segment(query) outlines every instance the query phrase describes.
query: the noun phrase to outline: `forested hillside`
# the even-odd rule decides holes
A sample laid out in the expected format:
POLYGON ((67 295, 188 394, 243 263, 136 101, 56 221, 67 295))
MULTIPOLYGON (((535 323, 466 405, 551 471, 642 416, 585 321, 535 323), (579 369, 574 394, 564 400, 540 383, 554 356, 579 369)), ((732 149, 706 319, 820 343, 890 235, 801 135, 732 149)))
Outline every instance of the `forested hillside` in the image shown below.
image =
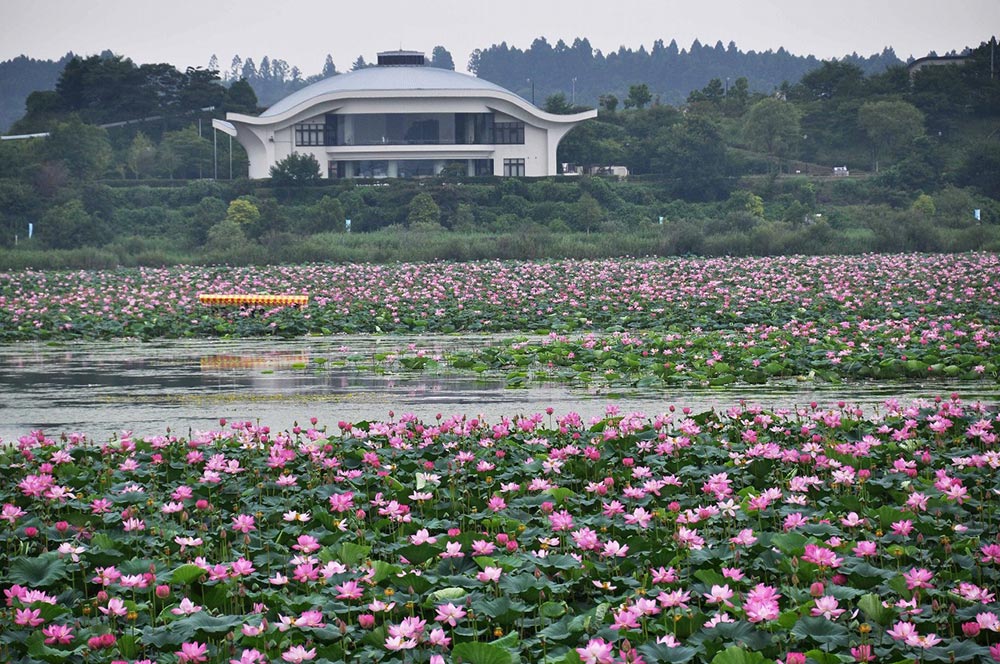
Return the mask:
POLYGON ((36 60, 23 55, 0 63, 0 133, 6 132, 9 127, 25 113, 25 101, 29 94, 37 90, 52 90, 66 64, 73 58, 73 53, 68 53, 58 60, 36 60))
MULTIPOLYGON (((624 46, 606 54, 594 49, 586 38, 576 38, 570 46, 560 39, 553 47, 545 38, 539 38, 524 50, 503 43, 474 51, 469 62, 469 70, 478 76, 506 87, 526 97, 541 100, 560 92, 576 103, 595 106, 602 95, 626 96, 630 85, 646 83, 654 100, 668 104, 678 104, 685 100, 689 92, 716 78, 725 83, 744 77, 751 91, 770 93, 785 82, 793 83, 822 63, 813 56, 796 56, 781 48, 776 51, 741 51, 733 41, 724 47, 721 41, 712 46, 701 44, 697 39, 686 49, 680 49, 674 40, 665 45, 663 40, 657 40, 648 51, 642 46, 635 50, 624 46)), ((903 63, 889 47, 881 53, 865 58, 854 53, 839 61, 859 66, 864 73, 873 74, 903 63)))

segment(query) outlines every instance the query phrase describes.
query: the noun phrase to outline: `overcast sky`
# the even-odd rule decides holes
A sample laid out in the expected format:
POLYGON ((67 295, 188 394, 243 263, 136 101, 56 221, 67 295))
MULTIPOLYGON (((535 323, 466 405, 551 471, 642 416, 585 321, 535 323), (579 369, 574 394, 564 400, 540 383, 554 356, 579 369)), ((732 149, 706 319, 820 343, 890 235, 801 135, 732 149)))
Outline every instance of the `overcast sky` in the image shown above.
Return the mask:
POLYGON ((0 61, 23 54, 40 59, 58 58, 68 51, 86 55, 109 49, 138 63, 167 62, 179 67, 204 66, 215 53, 222 69, 227 69, 235 53, 259 63, 263 55, 282 59, 309 75, 319 72, 328 52, 340 71, 347 70, 359 54, 372 61, 377 51, 401 48, 429 52, 439 44, 451 51, 459 71, 464 69, 472 50, 503 42, 526 49, 536 37, 543 36, 551 43, 586 36, 594 47, 609 52, 623 45, 634 49, 660 38, 686 49, 695 38, 706 44, 734 41, 741 50, 776 50, 782 46, 794 54, 831 58, 855 52, 867 56, 891 45, 901 59, 977 45, 1000 31, 1000 0, 505 0, 494 2, 479 0, 350 0, 238 0, 179 0, 151 2, 144 0, 0 0, 0 61))

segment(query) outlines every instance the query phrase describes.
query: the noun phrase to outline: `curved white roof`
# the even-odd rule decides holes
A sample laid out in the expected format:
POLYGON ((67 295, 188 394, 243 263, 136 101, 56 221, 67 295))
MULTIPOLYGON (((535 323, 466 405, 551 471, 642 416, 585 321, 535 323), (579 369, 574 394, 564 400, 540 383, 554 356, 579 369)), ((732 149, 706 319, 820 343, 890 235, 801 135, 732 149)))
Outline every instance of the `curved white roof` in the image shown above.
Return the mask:
POLYGON ((258 117, 267 117, 279 115, 301 104, 330 93, 358 91, 438 90, 466 90, 499 92, 513 94, 501 86, 470 75, 449 70, 425 66, 375 66, 332 76, 305 87, 278 101, 258 117))

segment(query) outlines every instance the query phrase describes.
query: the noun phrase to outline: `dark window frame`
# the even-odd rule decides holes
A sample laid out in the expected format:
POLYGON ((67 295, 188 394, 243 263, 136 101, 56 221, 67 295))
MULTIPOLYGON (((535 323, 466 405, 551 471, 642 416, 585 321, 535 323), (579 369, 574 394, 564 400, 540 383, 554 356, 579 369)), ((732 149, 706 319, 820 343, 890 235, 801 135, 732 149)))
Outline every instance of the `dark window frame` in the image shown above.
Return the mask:
POLYGON ((300 123, 295 126, 295 145, 298 147, 316 147, 326 145, 325 130, 326 125, 323 123, 300 123))
POLYGON ((525 177, 526 161, 524 158, 505 158, 503 165, 504 177, 525 177))
POLYGON ((525 140, 525 127, 524 122, 518 121, 510 122, 496 122, 493 124, 494 144, 502 144, 506 145, 515 144, 524 144, 525 140))

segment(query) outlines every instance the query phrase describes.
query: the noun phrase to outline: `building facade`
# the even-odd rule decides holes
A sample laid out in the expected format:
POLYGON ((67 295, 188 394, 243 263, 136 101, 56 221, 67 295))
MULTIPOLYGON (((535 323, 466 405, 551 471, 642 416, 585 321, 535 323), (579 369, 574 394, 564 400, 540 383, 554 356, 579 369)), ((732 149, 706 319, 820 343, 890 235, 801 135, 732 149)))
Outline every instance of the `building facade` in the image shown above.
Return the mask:
POLYGON ((228 112, 227 119, 236 129, 235 137, 248 152, 250 178, 267 178, 271 167, 293 153, 314 155, 327 178, 373 178, 430 176, 445 172, 458 175, 537 176, 556 175, 557 169, 556 151, 561 138, 578 123, 597 116, 596 109, 570 115, 550 114, 500 86, 466 74, 425 66, 422 53, 399 51, 379 54, 379 65, 329 77, 287 96, 256 117, 228 112))

